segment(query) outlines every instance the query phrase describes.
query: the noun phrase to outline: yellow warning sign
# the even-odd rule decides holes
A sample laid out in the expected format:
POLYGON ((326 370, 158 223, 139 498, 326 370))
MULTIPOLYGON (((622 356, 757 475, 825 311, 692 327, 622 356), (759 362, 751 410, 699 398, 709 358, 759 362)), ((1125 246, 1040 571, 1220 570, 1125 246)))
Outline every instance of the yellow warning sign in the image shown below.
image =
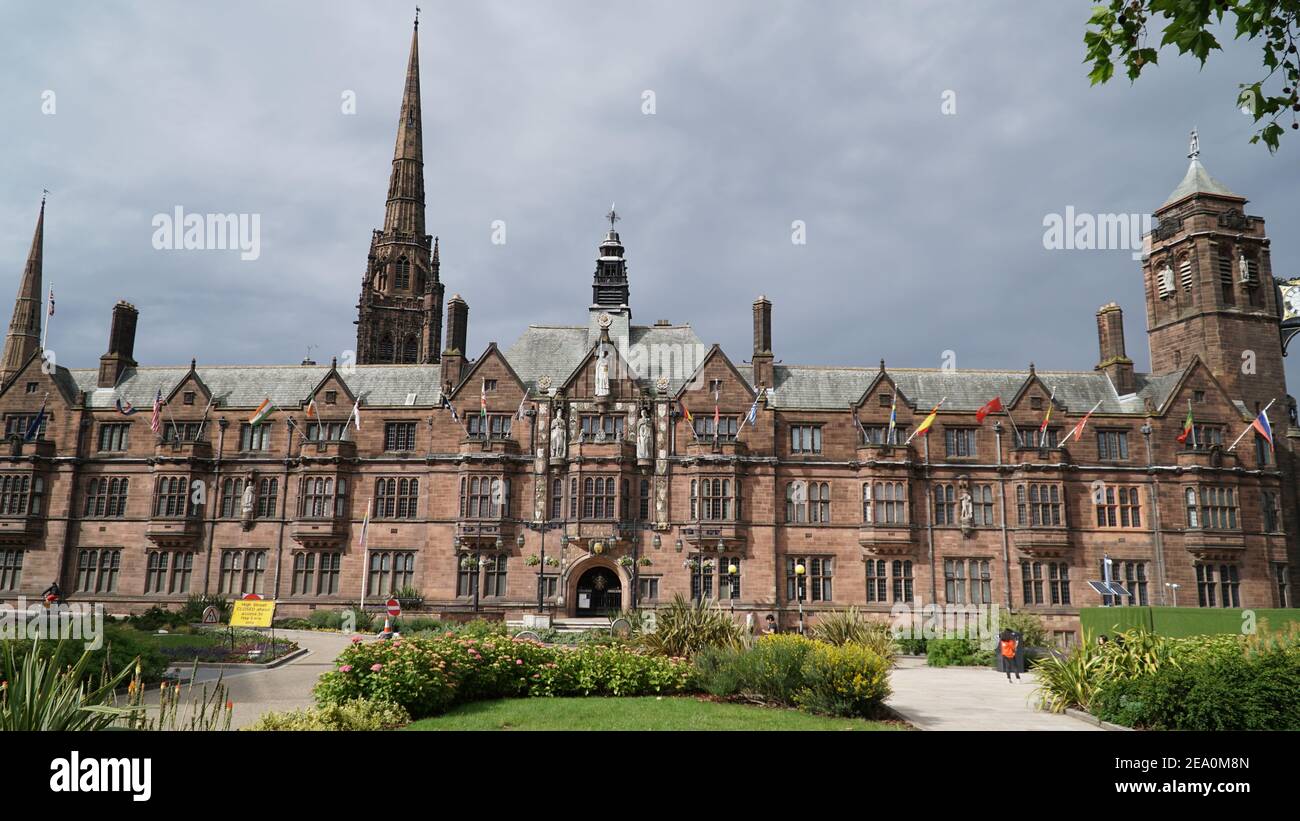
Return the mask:
POLYGON ((276 605, 274 600, 252 600, 242 599, 234 601, 229 623, 229 627, 266 628, 271 627, 276 605))

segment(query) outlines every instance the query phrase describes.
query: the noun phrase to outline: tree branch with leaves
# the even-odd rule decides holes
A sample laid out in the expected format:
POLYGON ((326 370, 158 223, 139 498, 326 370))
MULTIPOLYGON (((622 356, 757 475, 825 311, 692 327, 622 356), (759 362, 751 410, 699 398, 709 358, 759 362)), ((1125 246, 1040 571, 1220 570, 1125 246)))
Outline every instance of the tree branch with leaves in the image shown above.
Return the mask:
POLYGON ((1253 116, 1258 128, 1250 142, 1265 144, 1271 152, 1277 151, 1288 114, 1291 128, 1300 130, 1297 114, 1300 110, 1300 58, 1297 54, 1297 18, 1300 14, 1300 0, 1110 0, 1106 4, 1094 6, 1084 38, 1087 62, 1091 63, 1090 78, 1093 86, 1112 80, 1118 63, 1123 66, 1130 81, 1135 82, 1145 68, 1157 64, 1159 49, 1173 44, 1181 55, 1192 54, 1204 67, 1212 52, 1223 50, 1215 31, 1225 24, 1235 25, 1235 37, 1260 43, 1265 75, 1254 82, 1239 84, 1238 108, 1253 116), (1160 43, 1152 45, 1151 29, 1160 31, 1160 43))

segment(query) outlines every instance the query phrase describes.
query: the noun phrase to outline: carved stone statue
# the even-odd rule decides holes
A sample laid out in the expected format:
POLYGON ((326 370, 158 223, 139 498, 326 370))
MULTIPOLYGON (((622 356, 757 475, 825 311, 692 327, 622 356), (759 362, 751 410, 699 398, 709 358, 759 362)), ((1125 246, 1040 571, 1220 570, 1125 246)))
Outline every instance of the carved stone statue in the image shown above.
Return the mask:
POLYGON ((559 459, 565 458, 567 449, 567 436, 563 420, 558 414, 552 421, 550 436, 551 457, 559 459))
POLYGON ((598 357, 595 372, 595 395, 598 397, 607 397, 610 393, 609 368, 609 356, 607 351, 602 344, 598 357))
POLYGON ((648 413, 642 409, 637 425, 637 433, 636 437, 637 449, 637 456, 638 460, 648 460, 652 458, 652 437, 651 424, 648 413))
POLYGON ((1166 263, 1159 271, 1159 289, 1162 294, 1169 294, 1175 291, 1173 270, 1170 265, 1166 263))
POLYGON ((960 496, 959 521, 963 526, 968 527, 972 524, 974 519, 973 506, 973 500, 969 490, 963 489, 960 496))
POLYGON ((253 481, 249 480, 246 484, 243 493, 241 503, 241 514, 246 517, 252 515, 254 507, 255 497, 253 487, 253 481))

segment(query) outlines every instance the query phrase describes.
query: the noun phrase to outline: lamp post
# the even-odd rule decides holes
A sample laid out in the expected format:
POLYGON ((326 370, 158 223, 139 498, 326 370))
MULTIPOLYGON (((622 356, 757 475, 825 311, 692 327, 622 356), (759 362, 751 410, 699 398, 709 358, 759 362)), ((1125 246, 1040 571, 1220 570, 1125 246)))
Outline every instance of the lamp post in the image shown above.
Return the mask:
POLYGON ((1180 586, 1179 584, 1175 583, 1166 582, 1165 586, 1171 589, 1173 596, 1173 606, 1176 607, 1178 606, 1177 601, 1177 592, 1180 586))
POLYGON ((805 565, 801 562, 797 562, 794 569, 796 577, 796 588, 799 617, 799 631, 800 635, 804 635, 804 620, 803 603, 805 592, 805 578, 806 570, 805 565))
MULTIPOLYGON (((540 533, 540 541, 537 586, 537 612, 540 614, 544 612, 544 581, 546 561, 545 538, 547 531, 563 527, 564 521, 546 520, 538 522, 521 522, 522 526, 531 531, 540 533)), ((521 532, 516 539, 517 545, 522 549, 526 540, 521 532)), ((567 537, 562 535, 561 539, 562 547, 567 541, 567 537)))
POLYGON ((729 603, 731 612, 734 614, 734 604, 736 597, 736 584, 738 580, 738 567, 734 561, 728 564, 727 572, 730 577, 729 592, 729 603))

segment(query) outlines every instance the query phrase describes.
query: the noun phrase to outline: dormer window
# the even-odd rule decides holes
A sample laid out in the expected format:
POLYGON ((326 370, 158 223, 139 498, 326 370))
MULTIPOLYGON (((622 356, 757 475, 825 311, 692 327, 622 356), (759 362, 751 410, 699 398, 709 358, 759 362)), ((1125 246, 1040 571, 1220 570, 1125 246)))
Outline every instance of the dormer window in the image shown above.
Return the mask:
POLYGON ((1030 400, 1030 406, 1031 410, 1041 410, 1043 406, 1043 401, 1041 397, 1032 397, 1030 400))
POLYGON ((879 403, 880 407, 892 407, 892 398, 889 394, 883 393, 879 397, 879 403))
POLYGON ((195 402, 195 392, 189 391, 183 393, 183 405, 193 405, 195 402))
POLYGON ((324 398, 325 404, 332 405, 336 404, 337 400, 337 391, 330 390, 325 392, 324 398))

